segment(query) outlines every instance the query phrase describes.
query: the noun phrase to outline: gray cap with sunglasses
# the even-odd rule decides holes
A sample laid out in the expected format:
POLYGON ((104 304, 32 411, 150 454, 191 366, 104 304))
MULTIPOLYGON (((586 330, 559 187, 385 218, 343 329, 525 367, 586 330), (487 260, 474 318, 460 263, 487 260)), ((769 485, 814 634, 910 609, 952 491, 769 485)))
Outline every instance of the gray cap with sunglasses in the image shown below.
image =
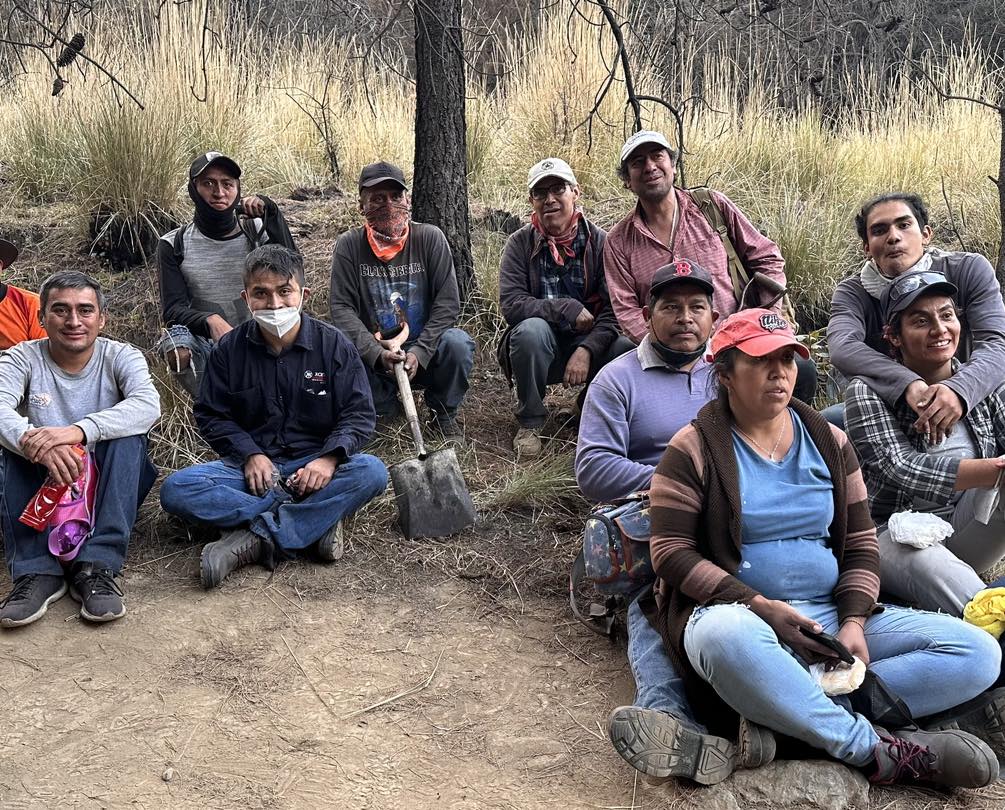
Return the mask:
POLYGON ((571 185, 579 185, 569 164, 559 158, 546 158, 533 166, 528 172, 528 189, 533 189, 541 180, 551 177, 562 180, 571 185))
POLYGON ((942 273, 930 271, 917 271, 904 274, 893 280, 880 297, 880 305, 885 323, 889 323, 892 317, 908 308, 918 297, 924 294, 942 293, 954 299, 959 289, 947 279, 942 273))

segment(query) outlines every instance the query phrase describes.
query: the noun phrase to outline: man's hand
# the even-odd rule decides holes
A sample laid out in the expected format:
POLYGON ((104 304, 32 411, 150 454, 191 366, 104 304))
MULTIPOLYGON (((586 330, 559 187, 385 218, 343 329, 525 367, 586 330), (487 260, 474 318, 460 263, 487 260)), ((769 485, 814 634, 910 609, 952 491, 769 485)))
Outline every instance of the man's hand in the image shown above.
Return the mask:
POLYGON ((222 316, 216 314, 212 314, 207 317, 206 323, 210 333, 211 339, 215 342, 219 342, 223 336, 232 331, 232 328, 222 316))
POLYGON ((862 660, 864 664, 868 665, 870 661, 869 653, 864 630, 865 617, 850 617, 842 625, 836 636, 844 645, 852 655, 862 660))
POLYGON ((919 416, 913 427, 919 432, 927 434, 930 442, 934 444, 941 443, 963 416, 963 405, 955 391, 940 383, 929 386, 920 381, 915 381, 909 385, 906 393, 907 403, 919 416))
POLYGON ((272 477, 274 466, 271 460, 264 454, 258 453, 248 457, 245 462, 243 471, 248 490, 257 497, 261 497, 272 487, 272 477))
POLYGON ((587 333, 593 328, 595 320, 592 314, 584 307, 577 317, 573 326, 576 332, 581 333, 587 333))
POLYGON ((405 369, 408 375, 410 381, 414 379, 419 368, 419 361, 416 355, 412 352, 408 352, 405 357, 404 364, 405 362, 405 369))
POLYGON ((406 355, 401 349, 395 350, 383 349, 379 356, 378 363, 381 368, 388 372, 393 371, 394 364, 406 361, 406 355))
POLYGON ((296 471, 291 479, 297 498, 304 498, 324 488, 329 484, 338 468, 338 461, 331 455, 326 455, 315 459, 296 471))
POLYGON ((570 386, 579 385, 585 383, 589 373, 591 357, 590 351, 580 346, 572 354, 566 366, 563 381, 566 386, 570 386))
POLYGON ((71 445, 56 445, 42 455, 37 462, 45 466, 49 474, 58 484, 68 486, 74 483, 84 471, 84 460, 74 452, 71 445))
POLYGON ((35 428, 27 431, 21 436, 19 443, 23 454, 30 461, 37 464, 44 463, 41 458, 55 447, 81 444, 85 442, 85 436, 82 430, 75 425, 64 427, 49 427, 35 428))
POLYGON ((800 626, 811 632, 818 633, 822 631, 822 626, 802 614, 786 602, 779 600, 771 600, 759 595, 750 600, 749 608, 774 630, 780 642, 789 646, 807 663, 825 660, 837 659, 837 654, 829 648, 806 636, 800 630, 800 626))
POLYGON ((260 197, 256 195, 252 195, 243 198, 241 202, 242 211, 245 216, 252 217, 264 217, 266 209, 264 200, 260 197))

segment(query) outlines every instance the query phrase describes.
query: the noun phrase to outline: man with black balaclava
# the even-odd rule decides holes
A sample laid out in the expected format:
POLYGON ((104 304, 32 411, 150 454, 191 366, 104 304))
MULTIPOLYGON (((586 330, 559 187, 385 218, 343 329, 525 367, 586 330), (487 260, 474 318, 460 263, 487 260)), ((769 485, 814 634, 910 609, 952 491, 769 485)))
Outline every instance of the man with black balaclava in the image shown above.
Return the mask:
MULTIPOLYGON (((636 350, 622 355, 602 368, 589 388, 582 413, 575 465, 577 483, 590 501, 608 502, 648 488, 670 438, 688 424, 715 394, 713 368, 704 358, 717 314, 713 306, 714 285, 711 274, 692 260, 682 259, 656 270, 641 314, 647 330, 636 350)), ((710 733, 696 721, 683 690, 683 682, 666 654, 661 637, 647 619, 639 599, 631 601, 627 616, 628 656, 637 687, 634 704, 615 708, 608 721, 608 734, 614 748, 631 765, 648 776, 658 778, 677 777, 709 785, 730 775, 737 760, 733 744, 710 733)))
POLYGON ((206 152, 193 162, 189 171, 188 194, 196 206, 193 221, 162 236, 158 247, 158 258, 162 317, 167 332, 156 347, 180 385, 195 397, 211 349, 229 331, 250 318, 249 309, 242 299, 242 274, 246 257, 252 249, 266 243, 280 244, 295 251, 294 241, 283 215, 274 201, 262 195, 241 196, 241 168, 234 160, 218 152, 206 152))
POLYGON ((464 437, 455 417, 468 388, 468 378, 473 365, 474 341, 465 331, 455 326, 460 310, 458 288, 451 252, 444 234, 434 225, 412 221, 408 190, 402 170, 391 163, 377 162, 363 167, 359 182, 359 206, 366 223, 341 235, 336 244, 333 257, 330 301, 332 323, 353 340, 366 368, 378 417, 396 417, 400 412, 393 369, 400 362, 415 386, 425 390, 425 401, 430 413, 430 425, 449 441, 462 442, 464 437), (399 350, 383 342, 407 325, 407 340, 399 350))

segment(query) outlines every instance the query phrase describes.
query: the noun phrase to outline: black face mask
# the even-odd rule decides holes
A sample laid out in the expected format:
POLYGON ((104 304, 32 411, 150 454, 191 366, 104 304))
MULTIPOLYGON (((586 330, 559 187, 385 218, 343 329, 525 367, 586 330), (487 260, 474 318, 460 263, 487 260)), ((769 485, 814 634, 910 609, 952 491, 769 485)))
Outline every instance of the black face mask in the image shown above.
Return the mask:
POLYGON ((702 345, 694 351, 688 352, 683 352, 672 349, 661 342, 650 333, 650 344, 658 356, 668 365, 678 369, 696 360, 706 351, 707 343, 702 345))
POLYGON ((223 239, 233 232, 237 224, 236 210, 241 200, 240 184, 238 183, 238 192, 234 202, 230 207, 222 211, 214 208, 205 201, 199 194, 195 184, 195 180, 190 180, 188 186, 188 192, 195 205, 194 221, 197 228, 206 236, 215 239, 223 239))

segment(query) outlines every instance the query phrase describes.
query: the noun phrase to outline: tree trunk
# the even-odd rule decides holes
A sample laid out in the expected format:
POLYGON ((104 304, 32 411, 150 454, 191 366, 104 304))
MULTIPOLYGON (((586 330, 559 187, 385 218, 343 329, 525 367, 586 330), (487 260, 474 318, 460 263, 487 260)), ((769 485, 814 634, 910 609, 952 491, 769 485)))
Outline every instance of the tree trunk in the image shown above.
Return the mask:
POLYGON ((466 167, 465 70, 461 25, 461 0, 417 0, 413 3, 415 26, 416 93, 415 150, 413 185, 413 218, 417 221, 433 223, 443 231, 451 247, 462 303, 465 307, 475 286, 471 246, 466 167))

